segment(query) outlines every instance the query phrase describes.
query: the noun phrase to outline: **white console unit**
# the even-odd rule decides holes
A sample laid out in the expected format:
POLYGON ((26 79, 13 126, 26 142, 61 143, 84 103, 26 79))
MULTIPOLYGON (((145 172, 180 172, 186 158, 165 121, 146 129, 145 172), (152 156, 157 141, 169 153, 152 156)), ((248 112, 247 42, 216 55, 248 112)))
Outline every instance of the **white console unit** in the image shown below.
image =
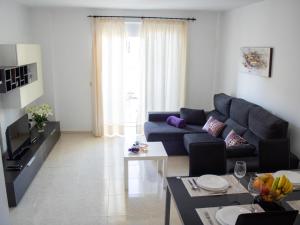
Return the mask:
POLYGON ((0 66, 9 67, 28 65, 31 69, 32 76, 33 78, 31 82, 26 85, 22 86, 2 95, 2 100, 6 106, 10 108, 14 108, 18 107, 22 108, 29 104, 38 98, 43 95, 43 79, 42 70, 41 49, 39 45, 35 44, 4 44, 0 46, 0 66))

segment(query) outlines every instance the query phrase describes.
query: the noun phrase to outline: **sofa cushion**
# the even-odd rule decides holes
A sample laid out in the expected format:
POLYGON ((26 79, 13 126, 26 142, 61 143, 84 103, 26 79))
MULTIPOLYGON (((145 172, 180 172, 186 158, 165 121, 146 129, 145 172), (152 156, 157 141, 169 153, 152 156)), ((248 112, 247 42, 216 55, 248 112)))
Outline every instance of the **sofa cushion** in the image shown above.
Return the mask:
POLYGON ((285 138, 287 135, 288 126, 288 122, 285 121, 277 117, 266 110, 259 106, 258 106, 251 109, 249 115, 249 129, 256 135, 263 139, 281 138, 285 138))
POLYGON ((196 133, 198 134, 193 133, 191 134, 185 134, 184 137, 184 144, 185 148, 187 151, 188 152, 190 151, 190 147, 192 146, 206 144, 218 144, 225 145, 224 140, 223 140, 220 138, 213 137, 213 136, 207 133, 196 133))
POLYGON ((184 119, 187 125, 188 124, 200 125, 203 126, 205 124, 206 120, 206 116, 204 110, 194 109, 185 108, 181 108, 180 111, 180 118, 184 119))
POLYGON ((222 122, 225 122, 227 118, 227 117, 216 110, 213 110, 207 113, 207 118, 211 117, 211 116, 218 120, 222 122))
POLYGON ((234 98, 233 98, 231 102, 230 113, 230 118, 235 121, 242 126, 247 127, 248 127, 248 121, 249 113, 250 109, 254 107, 255 105, 242 99, 234 98))
POLYGON ((246 132, 247 128, 244 127, 239 124, 230 118, 225 121, 226 126, 223 131, 222 134, 222 138, 224 138, 225 139, 231 130, 234 130, 237 134, 241 136, 246 132))
POLYGON ((230 132, 225 139, 226 147, 231 147, 247 144, 247 141, 236 133, 234 130, 231 130, 230 132))
POLYGON ((231 101, 232 97, 227 95, 223 93, 218 94, 214 95, 214 105, 216 110, 222 114, 227 117, 229 116, 230 106, 231 101))
POLYGON ((201 126, 193 125, 188 125, 185 127, 181 129, 181 128, 174 127, 169 125, 165 122, 148 122, 150 121, 144 123, 144 130, 147 141, 163 141, 178 140, 178 137, 182 139, 184 134, 191 133, 202 133, 206 131, 203 131, 201 126))
POLYGON ((148 112, 148 121, 152 121, 153 122, 158 121, 163 122, 161 121, 166 121, 166 120, 169 116, 173 116, 180 117, 180 116, 179 112, 148 112))
POLYGON ((179 139, 175 140, 177 141, 172 140, 168 141, 162 141, 162 143, 168 155, 168 156, 177 155, 175 156, 182 155, 188 155, 187 151, 185 149, 183 142, 183 138, 179 139))
POLYGON ((259 147, 259 143, 261 139, 250 131, 251 130, 247 130, 243 136, 242 137, 247 140, 248 143, 253 145, 254 147, 255 145, 255 154, 259 154, 258 153, 257 151, 259 147))
POLYGON ((242 145, 227 147, 226 148, 226 154, 228 158, 240 157, 244 157, 253 156, 255 155, 255 151, 256 149, 254 145, 248 144, 242 144, 242 145))
POLYGON ((220 133, 221 133, 225 126, 225 124, 212 117, 210 117, 207 121, 205 125, 203 126, 203 130, 207 131, 210 134, 215 137, 218 137, 220 133))

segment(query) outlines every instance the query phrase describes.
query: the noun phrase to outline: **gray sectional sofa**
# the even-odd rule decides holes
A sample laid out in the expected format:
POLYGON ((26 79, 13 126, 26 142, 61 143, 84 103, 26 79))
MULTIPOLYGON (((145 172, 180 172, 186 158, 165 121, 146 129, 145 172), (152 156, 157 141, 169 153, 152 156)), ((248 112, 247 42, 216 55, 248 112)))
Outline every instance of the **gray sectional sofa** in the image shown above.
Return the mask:
POLYGON ((206 173, 211 173, 220 174, 228 172, 232 172, 236 160, 243 160, 247 162, 247 167, 248 171, 273 171, 281 169, 298 168, 298 159, 294 155, 290 153, 289 139, 287 135, 288 127, 288 122, 281 119, 259 106, 242 99, 229 96, 223 93, 214 95, 214 110, 206 113, 207 120, 211 116, 223 122, 227 125, 218 137, 214 137, 204 131, 200 125, 187 124, 185 128, 181 129, 168 125, 165 121, 168 116, 173 115, 180 117, 180 112, 153 112, 149 113, 148 121, 144 125, 144 130, 147 141, 162 141, 168 155, 189 155, 190 161, 190 175, 200 175, 206 173), (227 135, 232 129, 242 137, 247 140, 248 144, 239 146, 226 148, 224 140, 227 135))

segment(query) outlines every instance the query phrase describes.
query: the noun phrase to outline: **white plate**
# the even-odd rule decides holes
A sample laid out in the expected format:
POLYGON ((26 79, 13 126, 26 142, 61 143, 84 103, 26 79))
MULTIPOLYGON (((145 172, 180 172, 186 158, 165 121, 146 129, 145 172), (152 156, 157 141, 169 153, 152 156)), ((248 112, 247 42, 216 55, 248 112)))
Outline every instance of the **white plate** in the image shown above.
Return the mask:
POLYGON ((236 206, 229 206, 221 209, 216 212, 216 217, 217 221, 223 225, 235 225, 236 222, 239 215, 243 214, 252 213, 249 210, 242 207, 236 206))
POLYGON ((197 180, 198 185, 202 188, 211 191, 220 191, 227 190, 229 186, 229 183, 223 178, 219 176, 213 175, 202 175, 204 176, 200 176, 197 180))
POLYGON ((284 170, 280 170, 282 171, 278 171, 273 174, 274 177, 279 177, 283 175, 285 175, 290 181, 292 183, 296 185, 300 185, 300 174, 296 172, 292 171, 284 170))
POLYGON ((218 224, 223 225, 229 225, 227 224, 220 219, 217 213, 216 216, 215 216, 218 223, 218 224))

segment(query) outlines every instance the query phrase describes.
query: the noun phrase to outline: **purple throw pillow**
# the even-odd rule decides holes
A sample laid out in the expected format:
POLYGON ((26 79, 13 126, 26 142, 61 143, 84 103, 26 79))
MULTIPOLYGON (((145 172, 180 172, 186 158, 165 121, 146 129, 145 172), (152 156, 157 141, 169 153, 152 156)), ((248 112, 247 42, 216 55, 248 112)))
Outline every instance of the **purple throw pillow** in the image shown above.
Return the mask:
POLYGON ((211 116, 210 118, 209 116, 209 118, 205 124, 202 129, 206 131, 213 136, 216 137, 219 135, 224 128, 225 126, 225 124, 219 121, 211 116))
POLYGON ((234 130, 231 130, 225 139, 225 142, 227 147, 238 146, 243 144, 247 144, 247 141, 236 133, 234 130))
POLYGON ((184 119, 179 118, 175 116, 169 116, 166 121, 167 123, 168 124, 172 126, 174 126, 178 128, 184 128, 186 125, 184 119))

